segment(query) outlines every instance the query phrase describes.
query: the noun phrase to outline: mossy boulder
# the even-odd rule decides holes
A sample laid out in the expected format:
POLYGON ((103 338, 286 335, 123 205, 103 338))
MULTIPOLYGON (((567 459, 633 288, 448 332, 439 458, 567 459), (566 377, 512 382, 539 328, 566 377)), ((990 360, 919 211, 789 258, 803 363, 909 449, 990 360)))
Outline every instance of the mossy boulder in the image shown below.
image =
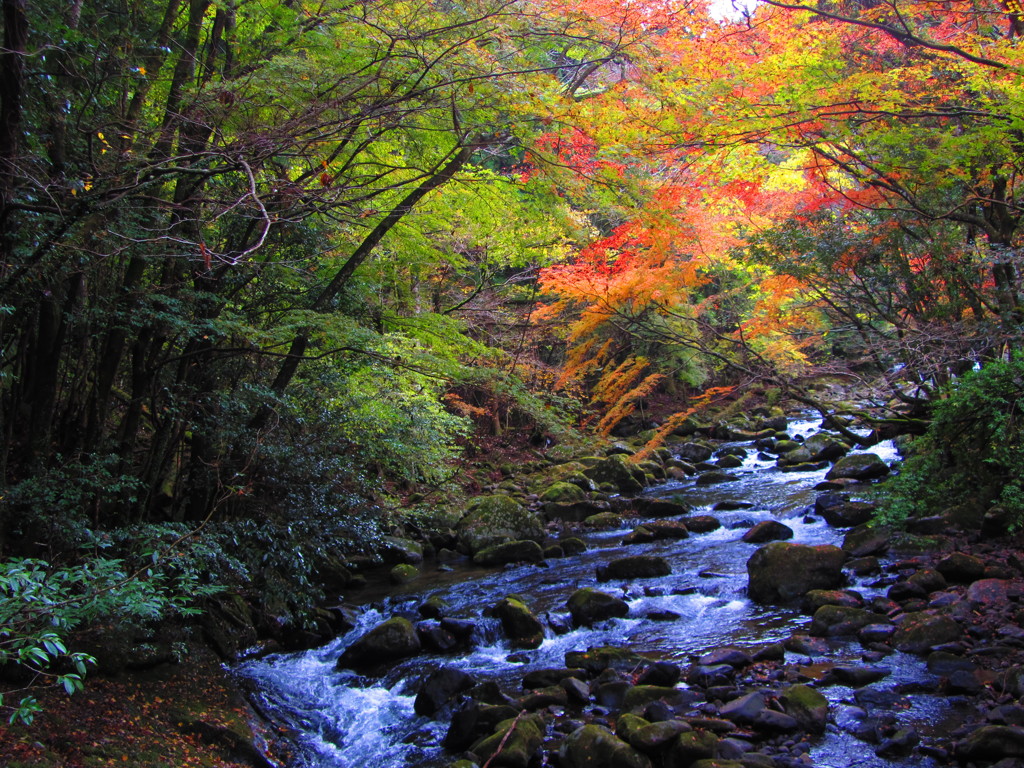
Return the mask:
POLYGON ((826 480, 841 479, 868 480, 883 477, 889 474, 890 470, 888 466, 878 455, 871 453, 851 454, 839 460, 826 475, 826 480))
POLYGON ((811 635, 824 636, 834 636, 855 635, 864 627, 874 624, 884 623, 884 618, 872 612, 859 608, 840 605, 822 605, 813 615, 810 631, 811 635))
POLYGON ((620 598, 591 588, 580 588, 573 593, 568 600, 567 606, 574 623, 578 626, 589 626, 596 622, 611 618, 618 618, 625 617, 629 611, 628 603, 620 598))
POLYGON ((388 662, 412 656, 420 652, 422 645, 413 623, 404 618, 394 617, 379 624, 357 640, 344 651, 338 661, 338 668, 359 668, 388 662))
POLYGON ((591 528, 600 529, 612 529, 620 527, 624 524, 622 516, 614 512, 609 511, 595 514, 588 517, 583 520, 583 524, 591 528))
POLYGON ((611 669, 624 672, 631 672, 643 664, 649 661, 635 652, 616 646, 600 646, 589 648, 585 651, 570 651, 565 654, 565 666, 572 669, 582 669, 592 676, 596 676, 607 669, 611 669))
POLYGON ((663 762, 667 768, 690 768, 695 762, 716 757, 720 739, 715 734, 708 730, 695 730, 688 732, 681 733, 673 743, 663 762))
POLYGON ((541 562, 544 558, 544 551, 537 542, 529 540, 519 540, 494 545, 481 550, 473 558, 474 563, 487 567, 497 566, 519 562, 541 562))
POLYGON ((786 542, 772 542, 758 549, 747 561, 748 581, 748 596, 754 601, 760 603, 786 603, 801 597, 812 589, 832 589, 841 585, 843 578, 842 569, 846 555, 840 548, 830 545, 813 546, 786 542))
POLYGON ((572 733, 565 739, 559 751, 559 763, 566 768, 651 768, 651 760, 602 726, 592 724, 583 726, 572 733))
POLYGON ((494 733, 474 744, 470 751, 486 763, 495 768, 527 768, 543 742, 545 728, 543 721, 538 715, 528 715, 521 717, 504 720, 498 724, 494 733))
POLYGON ((958 622, 946 615, 922 611, 909 613, 903 616, 901 621, 892 637, 892 643, 898 650, 911 653, 925 653, 934 647, 959 640, 963 634, 958 622))
POLYGON ((488 547, 510 541, 529 540, 540 542, 544 537, 543 527, 535 515, 509 496, 500 494, 475 498, 468 506, 465 514, 457 525, 456 530, 462 542, 473 556, 488 547))
POLYGON ((609 485, 613 486, 620 492, 626 494, 634 494, 639 492, 643 489, 645 480, 643 471, 638 468, 624 454, 615 454, 604 459, 593 466, 585 470, 584 474, 600 486, 609 485))
POLYGON ((421 544, 413 540, 400 537, 388 536, 383 538, 380 554, 386 564, 417 564, 424 560, 423 548, 421 544))
POLYGON ((585 499, 586 495, 583 489, 577 485, 569 482, 557 481, 548 486, 540 495, 541 502, 555 502, 560 503, 581 501, 585 499))
POLYGON ((399 585, 408 583, 418 576, 418 570, 414 565, 402 563, 393 567, 389 572, 389 580, 394 584, 399 585))
POLYGON ((544 627, 525 603, 514 597, 506 597, 495 606, 493 610, 494 615, 501 621, 503 629, 515 647, 531 649, 540 646, 544 637, 544 627))
POLYGON ((835 461, 848 453, 851 447, 833 435, 819 432, 806 439, 802 447, 807 450, 810 457, 808 461, 835 461))

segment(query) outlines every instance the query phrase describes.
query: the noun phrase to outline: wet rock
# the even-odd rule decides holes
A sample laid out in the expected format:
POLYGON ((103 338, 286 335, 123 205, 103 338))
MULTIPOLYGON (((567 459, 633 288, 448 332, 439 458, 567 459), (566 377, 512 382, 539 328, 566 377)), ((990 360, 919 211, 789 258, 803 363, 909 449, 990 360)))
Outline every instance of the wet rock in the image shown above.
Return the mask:
POLYGON ((626 693, 633 685, 628 681, 623 679, 618 679, 598 683, 594 692, 595 699, 600 706, 613 710, 617 710, 622 709, 623 703, 623 699, 626 693))
POLYGON ((691 511, 690 506, 677 501, 645 497, 634 498, 632 504, 638 515, 645 517, 675 517, 687 514, 691 511))
POLYGON ((684 708, 697 700, 697 695, 692 691, 670 687, 647 685, 636 685, 631 687, 626 691, 622 703, 622 710, 636 714, 642 712, 653 702, 662 702, 668 707, 673 710, 684 708))
POLYGON ((832 605, 853 608, 863 608, 864 600, 859 594, 844 590, 812 590, 805 594, 801 603, 801 611, 806 614, 812 615, 821 607, 825 605, 832 605))
POLYGON ((449 653, 455 651, 460 645, 459 639, 453 634, 442 627, 435 621, 423 621, 416 624, 416 630, 424 650, 436 653, 449 653))
POLYGON ((590 700, 590 692, 589 687, 583 680, 573 677, 566 677, 560 681, 559 685, 565 690, 569 700, 578 704, 587 704, 590 700))
POLYGON ((565 739, 559 751, 559 762, 565 768, 650 768, 651 762, 648 758, 601 726, 590 724, 576 730, 565 739))
POLYGON ((716 530, 721 527, 721 522, 715 517, 708 515, 699 515, 686 518, 686 526, 690 532, 699 534, 708 533, 716 530))
POLYGON ((568 600, 567 606, 574 623, 578 626, 590 626, 596 622, 611 618, 618 618, 625 617, 629 611, 628 603, 620 598, 591 588, 582 588, 575 591, 568 600))
POLYGON ((516 705, 520 710, 533 711, 552 706, 565 707, 568 703, 568 694, 566 689, 559 685, 554 685, 535 689, 516 701, 516 705))
POLYGON ((704 688, 731 683, 735 675, 735 669, 729 664, 703 665, 698 664, 690 667, 686 674, 686 681, 688 685, 704 688))
POLYGON ((549 687, 557 684, 566 678, 580 678, 585 675, 580 669, 558 668, 545 668, 530 671, 522 678, 522 687, 527 690, 549 687))
POLYGON ((997 760, 1010 757, 1024 758, 1024 728, 1013 726, 985 725, 973 731, 967 737, 955 743, 954 752, 960 761, 997 760))
MULTIPOLYGON (((927 669, 933 674, 947 677, 957 671, 967 671, 972 672, 978 668, 976 663, 961 656, 944 651, 934 651, 927 656, 927 669)), ((1018 695, 1015 691, 1013 695, 1018 695)))
POLYGON ((629 713, 621 713, 616 722, 615 735, 623 741, 629 742, 634 734, 642 728, 650 725, 650 721, 637 715, 629 713))
POLYGON ((544 732, 544 721, 537 715, 527 715, 500 722, 495 733, 473 745, 470 750, 483 761, 497 768, 527 768, 543 742, 544 732))
POLYGON ((530 540, 520 540, 507 542, 487 547, 479 551, 473 558, 475 564, 487 567, 491 567, 520 562, 541 562, 544 558, 544 552, 537 542, 530 540))
POLYGON ((744 725, 753 723, 755 719, 766 707, 766 698, 762 692, 756 691, 732 700, 719 707, 719 716, 739 724, 744 725))
POLYGON ((689 535, 689 531, 687 526, 683 522, 671 520, 654 520, 645 523, 636 530, 642 529, 647 533, 648 541, 667 539, 686 539, 689 535))
POLYGON ((824 433, 819 432, 806 439, 803 445, 810 455, 810 461, 835 461, 849 452, 850 446, 838 438, 824 433))
POLYGON ((736 668, 740 668, 750 665, 753 661, 751 655, 740 649, 732 647, 726 646, 714 650, 700 657, 698 661, 699 664, 710 666, 721 664, 727 664, 732 667, 736 668))
POLYGON ((773 710, 765 709, 758 713, 751 725, 757 730, 773 732, 791 732, 800 730, 801 724, 791 715, 773 710))
POLYGON ((665 768, 690 768, 698 761, 712 758, 716 755, 719 739, 714 733, 706 730, 696 730, 688 732, 681 733, 673 743, 664 759, 665 768))
POLYGON ((689 442, 681 445, 676 448, 676 453, 679 458, 690 463, 695 463, 704 462, 711 458, 713 454, 713 450, 709 446, 699 443, 689 442))
POLYGON ((908 582, 918 585, 928 594, 942 590, 947 587, 947 581, 939 571, 929 568, 923 568, 908 577, 908 582))
POLYGON ((791 539, 794 534, 793 530, 788 526, 776 520, 766 520, 758 523, 746 531, 742 537, 743 542, 752 543, 763 543, 771 541, 784 540, 791 539))
POLYGON ((859 640, 863 643, 885 643, 890 640, 896 629, 894 625, 881 623, 867 625, 861 628, 857 634, 859 640))
POLYGON ((466 619, 445 618, 441 619, 440 624, 441 628, 449 632, 461 641, 465 642, 469 641, 473 633, 476 629, 476 622, 466 619))
POLYGON ((621 579, 652 578, 666 576, 671 573, 671 569, 667 561, 663 557, 648 555, 637 555, 617 559, 597 568, 596 577, 599 582, 621 579))
POLYGON ((845 560, 845 553, 837 547, 829 545, 812 546, 782 542, 772 542, 757 550, 747 561, 748 579, 748 595, 753 601, 761 603, 785 603, 802 596, 812 589, 829 589, 839 586, 842 581, 842 567, 845 560))
POLYGON ((576 537, 567 537, 558 540, 557 544, 560 546, 567 556, 573 556, 581 554, 587 550, 586 544, 580 539, 576 537))
POLYGON ((784 646, 787 651, 807 656, 818 656, 828 654, 828 645, 826 641, 821 638, 815 637, 811 637, 801 634, 795 634, 784 641, 784 646))
POLYGON ((851 454, 840 459, 826 475, 826 479, 833 479, 846 478, 863 481, 883 477, 889 474, 890 469, 878 455, 871 453, 851 454))
POLYGON ((628 739, 630 745, 642 752, 649 754, 656 754, 677 737, 681 734, 692 731, 692 726, 681 720, 671 719, 654 723, 649 723, 632 731, 628 739))
POLYGON ((888 590, 886 594, 889 599, 898 603, 903 603, 909 600, 920 599, 927 597, 927 593, 925 589, 918 584, 907 580, 894 583, 888 590))
POLYGON ((864 557, 858 557, 846 563, 846 568, 850 570, 854 575, 863 576, 880 573, 881 568, 878 558, 873 556, 866 556, 864 557))
POLYGON ((715 470, 707 471, 700 473, 697 477, 695 482, 697 486, 705 486, 733 482, 739 480, 738 476, 717 469, 715 470))
POLYGON ((401 564, 415 565, 422 562, 424 558, 422 545, 414 540, 392 536, 383 537, 380 553, 386 565, 401 564))
POLYGON ((829 493, 819 496, 815 502, 815 512, 823 518, 831 526, 837 528, 848 528, 868 523, 872 518, 876 509, 875 505, 869 502, 861 501, 851 501, 846 494, 829 493))
POLYGON ((461 541, 473 555, 487 547, 506 542, 527 539, 539 542, 544 539, 544 531, 540 522, 533 513, 526 509, 509 495, 480 496, 470 502, 464 515, 457 524, 456 529, 461 541))
POLYGON ((359 668, 408 657, 419 653, 422 647, 421 642, 414 626, 406 618, 394 617, 379 624, 357 640, 344 651, 338 661, 338 668, 359 668))
POLYGON ((604 512, 585 518, 583 522, 587 527, 597 529, 611 529, 620 528, 623 524, 623 519, 618 513, 612 512, 604 512))
POLYGON ((570 651, 565 654, 565 661, 566 667, 586 670, 590 675, 595 676, 608 669, 630 672, 645 663, 646 659, 627 649, 615 646, 590 647, 587 651, 570 651))
POLYGON ((398 585, 405 584, 413 580, 419 575, 419 571, 414 565, 402 563, 394 566, 390 569, 388 576, 391 583, 398 585))
POLYGON ((536 648, 542 643, 544 636, 544 627, 528 607, 522 601, 512 597, 507 597, 500 601, 493 609, 494 615, 501 621, 502 627, 515 648, 536 648))
POLYGON ((850 557, 860 558, 872 555, 882 554, 889 549, 891 538, 891 531, 884 527, 869 527, 865 525, 852 529, 845 536, 841 547, 850 557))
POLYGON ((962 633, 959 625, 951 617, 922 611, 905 614, 892 637, 892 643, 898 650, 911 653, 924 653, 935 647, 954 642, 960 639, 962 633))
POLYGON ((779 699, 785 713, 794 718, 802 728, 813 733, 820 733, 824 732, 828 716, 828 701, 820 692, 806 685, 799 684, 788 687, 781 692, 779 699))
POLYGON ((879 615, 866 610, 838 605, 824 605, 813 614, 810 632, 814 635, 831 637, 849 635, 855 635, 864 627, 872 624, 881 623, 879 615))
POLYGON ((472 688, 475 683, 474 678, 465 672, 453 667, 441 667, 426 677, 421 684, 414 703, 414 711, 420 715, 432 717, 459 693, 472 688))
POLYGON ((980 608, 1004 605, 1009 601, 1009 584, 1008 580, 986 578, 974 582, 967 588, 966 599, 976 608, 980 608))
POLYGON ((956 584, 969 584, 983 578, 985 571, 985 563, 980 558, 960 552, 954 552, 940 560, 936 565, 936 570, 945 577, 948 582, 956 584))
POLYGON ((887 758, 906 756, 912 753, 914 749, 921 740, 916 731, 911 728, 902 728, 892 735, 883 739, 875 750, 875 754, 880 757, 887 758))
POLYGON ((837 665, 827 672, 821 684, 837 684, 857 688, 864 686, 885 678, 892 672, 887 667, 867 666, 837 665))
POLYGON ((675 686, 681 678, 682 672, 679 666, 671 662, 663 661, 659 661, 653 663, 643 671, 637 679, 637 685, 644 685, 670 687, 675 686))
POLYGON ((449 610, 450 606, 444 599, 436 595, 433 595, 420 604, 417 609, 418 613, 424 618, 432 618, 439 619, 449 610))

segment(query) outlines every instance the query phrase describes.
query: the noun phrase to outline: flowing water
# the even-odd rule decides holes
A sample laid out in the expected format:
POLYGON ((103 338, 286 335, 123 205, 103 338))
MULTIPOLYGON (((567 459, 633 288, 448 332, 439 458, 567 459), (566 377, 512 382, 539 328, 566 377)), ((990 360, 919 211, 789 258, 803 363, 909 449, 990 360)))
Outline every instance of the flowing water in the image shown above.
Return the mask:
MULTIPOLYGON (((428 575, 382 602, 362 607, 357 627, 325 646, 305 652, 274 655, 243 663, 237 671, 251 682, 256 703, 277 722, 294 733, 298 745, 294 768, 431 768, 453 759, 438 746, 448 725, 414 715, 413 700, 420 677, 440 665, 454 665, 481 680, 495 680, 514 692, 522 675, 533 668, 563 667, 565 652, 603 645, 626 647, 650 657, 687 664, 693 656, 726 644, 754 645, 783 639, 810 621, 793 610, 755 605, 746 598, 746 561, 758 546, 739 540, 747 526, 765 519, 779 519, 794 530, 793 541, 812 544, 839 543, 842 534, 819 520, 804 519, 826 470, 807 473, 783 473, 751 451, 741 468, 731 471, 740 481, 698 489, 691 480, 660 485, 652 495, 679 498, 694 507, 692 514, 712 513, 724 524, 716 531, 682 540, 623 546, 620 539, 639 521, 631 520, 628 528, 585 535, 589 550, 580 556, 493 571, 470 568, 428 575), (393 665, 384 678, 369 678, 335 667, 342 650, 383 619, 400 614, 416 620, 417 606, 434 594, 451 605, 450 616, 474 619, 478 626, 473 650, 463 656, 421 656, 393 665), (512 592, 525 596, 536 614, 566 615, 566 599, 579 586, 596 586, 603 591, 621 594, 630 604, 629 616, 558 635, 550 630, 539 649, 514 651, 503 638, 496 620, 479 617, 482 611, 512 592), (660 555, 669 561, 673 573, 663 578, 596 584, 595 567, 616 557, 640 553, 660 555), (710 512, 722 502, 747 502, 751 508, 710 512)), ((834 727, 814 747, 814 765, 830 768, 897 765, 893 761, 876 758, 872 748, 834 727)), ((949 707, 938 697, 912 694, 900 701, 901 718, 924 732, 929 724, 938 727, 949 707)), ((929 678, 919 660, 896 653, 883 663, 893 671, 887 685, 919 682, 929 678)), ((836 643, 828 660, 859 659, 859 645, 836 643)), ((825 690, 840 710, 854 692, 834 686, 825 690)), ((815 421, 791 423, 790 433, 809 435, 818 429, 815 421)), ((889 463, 897 458, 891 444, 871 449, 889 463)), ((920 757, 906 765, 922 765, 920 757)))

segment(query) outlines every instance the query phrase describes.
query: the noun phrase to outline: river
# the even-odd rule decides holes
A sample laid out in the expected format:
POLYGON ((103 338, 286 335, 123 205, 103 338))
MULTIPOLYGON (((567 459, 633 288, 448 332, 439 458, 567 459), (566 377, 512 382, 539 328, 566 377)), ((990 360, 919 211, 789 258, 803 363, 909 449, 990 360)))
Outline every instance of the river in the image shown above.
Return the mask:
MULTIPOLYGON (((435 768, 455 759, 438 746, 448 726, 413 714, 413 701, 420 677, 440 665, 452 665, 513 692, 523 674, 531 669, 563 666, 565 652, 603 645, 625 646, 648 657, 671 660, 685 666, 697 655, 723 645, 751 646, 781 640, 810 622, 808 617, 790 609, 757 605, 746 599, 746 561, 758 546, 740 541, 750 524, 777 518, 794 530, 794 542, 839 544, 843 535, 818 518, 806 517, 825 472, 783 473, 751 449, 733 483, 697 488, 692 479, 660 485, 649 494, 660 497, 676 497, 694 507, 692 514, 712 514, 723 523, 718 530, 684 539, 625 546, 620 541, 639 521, 630 519, 628 528, 583 535, 589 550, 579 556, 497 570, 458 567, 453 572, 433 571, 383 601, 362 606, 357 627, 325 646, 305 652, 273 655, 242 663, 236 672, 250 681, 259 708, 295 735, 296 753, 293 768, 435 768), (335 668, 340 652, 374 625, 396 614, 418 619, 417 607, 435 594, 451 606, 450 616, 474 619, 478 625, 473 651, 461 656, 422 656, 394 665, 383 679, 371 678, 335 668), (566 615, 567 597, 580 586, 594 586, 627 598, 630 615, 559 635, 549 629, 542 646, 532 651, 516 651, 507 646, 496 619, 481 618, 481 611, 513 592, 524 596, 537 614, 566 615), (657 579, 596 584, 595 567, 616 557, 640 553, 660 555, 669 561, 673 574, 657 579), (720 508, 738 503, 752 506, 729 511, 720 508)), ((883 662, 892 671, 883 688, 899 698, 896 715, 925 735, 941 727, 950 709, 945 699, 927 694, 930 677, 918 658, 894 653, 883 662)), ((872 747, 832 725, 812 751, 813 765, 827 768, 898 766, 900 762, 876 757, 872 747)), ((853 702, 851 689, 835 685, 824 690, 833 702, 833 717, 839 722, 853 702)), ((832 642, 828 661, 858 660, 863 649, 856 643, 832 642)), ((817 421, 790 422, 790 434, 810 435, 818 429, 817 421)), ((889 463, 898 458, 891 443, 870 449, 889 463)), ((852 585, 870 595, 873 588, 862 583, 852 585)), ((919 754, 904 764, 923 765, 919 754)))

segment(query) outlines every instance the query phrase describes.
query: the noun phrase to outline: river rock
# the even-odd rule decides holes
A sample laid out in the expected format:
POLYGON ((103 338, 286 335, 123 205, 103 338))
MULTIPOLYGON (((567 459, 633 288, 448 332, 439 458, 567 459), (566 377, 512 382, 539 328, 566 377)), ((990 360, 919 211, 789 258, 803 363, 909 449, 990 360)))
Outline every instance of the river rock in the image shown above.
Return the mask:
POLYGON ((392 536, 387 536, 382 539, 380 551, 381 556, 386 564, 404 564, 415 565, 423 561, 424 557, 422 544, 410 539, 392 536))
POLYGON ((845 553, 837 547, 830 545, 811 546, 784 542, 772 542, 757 550, 747 561, 748 579, 748 595, 753 601, 761 603, 785 603, 802 596, 812 589, 833 589, 842 583, 842 567, 845 560, 845 553))
POLYGON ((1024 728, 1015 726, 987 725, 976 729, 966 737, 955 744, 954 751, 960 761, 999 760, 1006 758, 1024 758, 1024 728))
POLYGON ((459 521, 456 528, 462 542, 473 555, 488 547, 509 541, 528 540, 539 542, 543 540, 545 534, 540 521, 528 510, 511 497, 499 494, 490 496, 482 496, 471 501, 464 516, 459 521))
POLYGON ((519 540, 494 545, 480 550, 473 558, 473 562, 480 566, 491 567, 520 562, 541 562, 544 558, 544 551, 536 541, 528 540, 519 540))
POLYGON ((670 575, 671 569, 667 561, 662 557, 650 555, 637 555, 615 559, 604 565, 598 567, 596 573, 597 580, 601 582, 620 579, 655 578, 670 575))
POLYGON ((828 480, 845 478, 863 481, 883 477, 889 474, 890 469, 878 455, 871 453, 849 454, 839 460, 826 475, 828 480))
POLYGON ((647 659, 625 648, 614 646, 589 647, 586 651, 569 651, 564 655, 566 667, 574 669, 582 669, 592 676, 596 676, 608 669, 623 672, 631 672, 646 663, 647 659))
POLYGON ((850 446, 835 436, 819 432, 807 438, 802 446, 809 452, 809 460, 814 462, 823 461, 835 461, 849 452, 850 446))
POLYGON ((441 667, 426 677, 421 684, 414 703, 414 711, 420 715, 431 717, 439 711, 456 695, 461 692, 473 687, 475 681, 473 677, 461 670, 451 667, 441 667))
POLYGON ((609 511, 591 515, 583 520, 583 524, 589 528, 600 529, 613 529, 622 527, 623 523, 622 516, 617 513, 609 511))
POLYGON ((880 526, 876 527, 861 525, 850 530, 844 537, 842 544, 842 550, 854 558, 860 558, 884 553, 890 547, 891 533, 890 529, 880 526))
POLYGON ((958 552, 954 552, 946 556, 936 564, 936 570, 944 576, 948 582, 956 584, 968 584, 983 578, 985 571, 985 564, 983 560, 977 557, 958 552))
POLYGON ((721 664, 727 664, 732 667, 736 668, 740 668, 748 666, 753 663, 753 659, 749 653, 738 648, 728 646, 724 646, 716 649, 698 658, 697 664, 711 666, 721 664))
POLYGON ((689 535, 689 530, 687 525, 681 521, 671 520, 653 520, 645 523, 641 526, 652 537, 651 540, 675 539, 686 539, 689 535))
POLYGON ((732 482, 740 480, 738 476, 716 469, 709 471, 701 472, 697 477, 695 482, 697 486, 704 486, 732 482))
POLYGON ((589 626, 596 622, 611 618, 618 618, 625 617, 629 611, 628 603, 620 598, 591 588, 580 588, 573 593, 566 604, 576 626, 589 626))
POLYGON ((522 678, 522 687, 526 690, 530 690, 548 687, 560 683, 563 679, 571 677, 583 677, 584 673, 578 669, 563 668, 544 668, 530 671, 522 678))
POLYGON ((960 640, 962 634, 960 626, 949 616, 921 611, 905 614, 892 637, 892 643, 898 650, 911 653, 924 653, 935 647, 960 640))
POLYGON ((861 628, 872 624, 881 623, 879 615, 863 609, 836 605, 823 605, 813 615, 810 630, 811 635, 831 637, 849 635, 856 635, 861 628))
POLYGON ((358 639, 343 652, 337 664, 339 669, 364 667, 408 657, 419 653, 422 646, 414 625, 405 618, 395 617, 380 623, 358 639))
POLYGON ((460 640, 452 633, 444 628, 435 620, 427 620, 416 623, 415 627, 424 650, 435 653, 450 653, 456 650, 460 644, 460 640))
POLYGON ((693 730, 693 731, 681 733, 674 742, 665 756, 664 761, 665 768, 689 768, 698 761, 714 758, 717 753, 719 738, 709 730, 693 730))
POLYGON ((825 696, 815 689, 803 684, 789 686, 780 693, 779 700, 785 712, 796 720, 802 728, 813 733, 823 733, 827 722, 829 705, 825 696))
POLYGON ((685 708, 697 700, 697 695, 692 691, 671 687, 648 685, 635 685, 628 688, 624 695, 621 706, 624 711, 640 714, 648 708, 654 702, 664 703, 669 709, 673 710, 685 708))
POLYGON ((874 666, 838 665, 827 672, 822 681, 821 685, 836 684, 858 688, 876 682, 888 676, 891 672, 890 668, 874 666))
POLYGON ((840 528, 847 528, 867 523, 872 519, 876 506, 870 502, 856 501, 851 501, 847 494, 828 493, 817 496, 814 506, 815 513, 823 517, 830 526, 840 528))
POLYGON ((689 724, 681 720, 671 719, 654 723, 648 723, 638 728, 633 729, 627 739, 634 748, 646 754, 656 754, 682 733, 689 732, 693 730, 689 724))
POLYGON ((766 708, 766 699, 764 694, 758 690, 727 702, 719 708, 719 716, 741 725, 748 725, 753 723, 758 714, 766 708))
POLYGON ((643 471, 638 468, 623 454, 615 454, 604 459, 584 471, 585 475, 600 486, 606 484, 612 485, 624 494, 637 494, 643 489, 645 480, 643 471))
POLYGON ((572 522, 580 522, 594 515, 610 512, 611 508, 607 501, 581 500, 573 502, 550 502, 543 504, 542 509, 545 519, 550 520, 560 520, 572 522))
POLYGON ((974 581, 967 589, 966 598, 974 608, 980 608, 1004 605, 1009 601, 1009 581, 1002 579, 989 579, 974 581))
POLYGON ((746 531, 742 537, 742 541, 749 543, 763 543, 771 541, 784 540, 791 539, 794 534, 793 530, 788 526, 776 520, 765 520, 756 524, 746 531))
POLYGON ((706 445, 699 443, 691 442, 687 442, 675 448, 676 455, 681 459, 692 464, 704 462, 711 458, 713 454, 713 449, 706 445))
POLYGON ((637 685, 649 685, 667 687, 672 687, 676 685, 682 676, 682 671, 679 666, 671 662, 665 661, 658 661, 653 663, 642 672, 637 679, 637 685))
POLYGON ((569 482, 561 481, 556 481, 547 487, 539 496, 540 502, 567 503, 576 502, 584 500, 586 496, 585 491, 577 485, 569 482))
POLYGON ((685 523, 688 530, 692 533, 702 534, 711 532, 721 528, 721 522, 716 518, 710 515, 697 515, 692 517, 688 517, 685 523))
POLYGON ((719 458, 714 462, 716 466, 724 470, 740 468, 743 464, 743 460, 741 457, 730 454, 719 458))
POLYGON ((674 517, 688 514, 692 509, 684 503, 667 499, 661 499, 645 497, 638 497, 632 500, 632 504, 638 515, 646 517, 674 517))
POLYGON ((544 636, 544 629, 542 624, 523 602, 513 597, 506 597, 493 608, 494 615, 500 619, 504 631, 511 641, 514 647, 531 649, 536 648, 542 643, 544 636))
POLYGON ((944 590, 948 585, 946 580, 941 573, 934 569, 928 568, 922 568, 908 577, 907 581, 918 586, 927 594, 944 590))
POLYGON ((539 715, 519 716, 499 723, 495 732, 472 746, 471 750, 481 761, 497 768, 527 768, 543 742, 545 726, 543 721, 539 715))
POLYGON ((566 738, 559 750, 559 763, 566 768, 651 768, 650 759, 600 725, 591 724, 583 726, 572 733, 566 738))
POLYGON ((823 606, 828 605, 842 606, 852 608, 862 608, 864 604, 863 598, 857 593, 847 590, 812 590, 805 594, 801 606, 801 612, 813 616, 816 611, 823 606))

